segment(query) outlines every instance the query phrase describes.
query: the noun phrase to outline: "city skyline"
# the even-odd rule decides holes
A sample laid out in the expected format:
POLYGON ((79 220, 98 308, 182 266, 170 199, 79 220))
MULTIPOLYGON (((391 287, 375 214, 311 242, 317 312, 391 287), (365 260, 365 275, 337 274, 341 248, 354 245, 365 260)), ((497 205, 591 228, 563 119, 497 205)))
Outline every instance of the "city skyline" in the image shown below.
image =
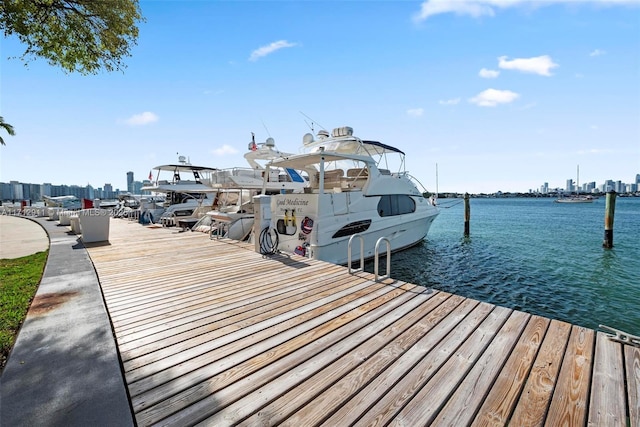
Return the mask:
MULTIPOLYGON (((75 184, 27 183, 13 180, 8 182, 0 182, 0 201, 10 201, 26 199, 34 201, 42 201, 42 195, 51 196, 60 196, 73 195, 79 198, 115 199, 120 194, 138 194, 142 192, 130 191, 129 183, 136 190, 152 181, 148 179, 137 181, 133 172, 129 171, 126 175, 127 179, 127 189, 122 190, 107 183, 100 187, 95 187, 90 184, 83 186, 75 184), (28 197, 15 197, 26 194, 38 193, 39 197, 35 199, 28 197), (23 188, 16 195, 15 185, 19 185, 23 188), (39 192, 34 190, 32 186, 41 186, 39 192), (28 186, 28 190, 24 190, 24 186, 28 186), (96 195, 106 196, 108 197, 96 197, 96 195), (49 191, 42 189, 49 187, 49 191)), ((637 173, 633 182, 627 182, 620 180, 606 180, 598 185, 594 180, 580 185, 580 192, 598 192, 602 193, 613 190, 619 193, 636 193, 640 191, 640 173, 637 173)), ((564 187, 551 187, 545 182, 536 189, 507 192, 498 191, 489 193, 483 192, 470 194, 483 194, 514 193, 525 194, 529 193, 552 194, 576 191, 575 184, 572 178, 568 178, 564 187)), ((469 191, 439 191, 443 193, 463 194, 469 191)))
POLYGON ((88 75, 68 74, 37 58, 26 66, 19 59, 25 48, 15 36, 3 37, 1 65, 2 116, 16 131, 0 149, 0 181, 106 183, 126 189, 126 170, 143 178, 154 166, 175 162, 178 152, 196 164, 223 169, 247 165, 242 156, 253 131, 259 143, 273 136, 280 151, 298 153, 304 133, 350 125, 356 136, 394 146, 406 153, 406 169, 431 191, 475 193, 512 192, 538 188, 545 181, 560 188, 574 173, 576 163, 590 181, 603 182, 613 176, 629 183, 640 167, 640 82, 637 77, 640 64, 639 0, 556 0, 547 2, 490 0, 390 2, 217 2, 188 0, 177 2, 139 1, 145 21, 123 72, 88 75))

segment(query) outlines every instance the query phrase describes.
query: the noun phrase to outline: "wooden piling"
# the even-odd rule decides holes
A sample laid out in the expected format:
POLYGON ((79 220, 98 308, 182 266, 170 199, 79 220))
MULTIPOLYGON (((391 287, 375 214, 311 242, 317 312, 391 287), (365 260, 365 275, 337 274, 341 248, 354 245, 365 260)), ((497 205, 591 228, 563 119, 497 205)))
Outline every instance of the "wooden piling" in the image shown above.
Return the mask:
POLYGON ((470 212, 469 193, 465 193, 464 198, 464 236, 467 237, 470 235, 470 212))
POLYGON ((606 193, 605 216, 605 228, 604 235, 603 248, 609 249, 613 247, 613 233, 614 217, 615 209, 616 191, 610 191, 606 193))

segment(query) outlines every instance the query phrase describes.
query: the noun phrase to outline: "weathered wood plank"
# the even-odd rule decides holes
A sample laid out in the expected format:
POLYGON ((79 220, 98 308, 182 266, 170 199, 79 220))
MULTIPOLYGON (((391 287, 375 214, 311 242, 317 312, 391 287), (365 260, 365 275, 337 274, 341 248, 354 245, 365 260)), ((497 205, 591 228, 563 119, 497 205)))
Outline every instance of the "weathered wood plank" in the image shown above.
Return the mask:
MULTIPOLYGON (((120 351, 130 357, 149 352, 144 348, 160 341, 166 345, 171 345, 213 330, 213 323, 217 329, 226 322, 238 321, 262 312, 285 307, 291 307, 301 304, 322 292, 330 290, 336 292, 349 288, 355 293, 357 286, 366 286, 363 284, 355 286, 352 279, 344 278, 332 281, 331 284, 320 285, 314 289, 300 289, 296 286, 290 289, 280 288, 281 293, 269 295, 263 300, 240 301, 227 305, 225 311, 220 311, 214 304, 206 303, 202 310, 194 310, 193 314, 187 312, 178 316, 169 316, 165 323, 151 322, 146 329, 141 327, 132 333, 125 335, 118 334, 120 351)), ((369 286, 370 291, 376 290, 369 286)))
MULTIPOLYGON (((346 286, 335 292, 333 288, 315 294, 298 301, 291 301, 291 305, 281 305, 268 309, 257 310, 249 315, 243 313, 238 319, 230 318, 223 318, 218 322, 198 328, 194 333, 190 330, 185 333, 188 339, 184 340, 182 335, 176 337, 172 336, 162 340, 153 342, 142 349, 132 350, 123 355, 125 370, 134 369, 149 364, 157 359, 163 360, 163 364, 178 364, 182 360, 186 360, 214 349, 220 337, 226 343, 239 338, 248 334, 256 334, 276 324, 280 327, 292 325, 334 309, 345 302, 344 298, 348 299, 358 296, 358 291, 363 290, 362 294, 371 293, 383 286, 367 282, 356 284, 352 282, 350 286, 346 286)), ((275 333, 277 329, 273 328, 271 333, 275 333)))
POLYGON ((365 413, 357 421, 356 425, 386 425, 412 399, 449 359, 465 341, 490 314, 495 306, 489 304, 481 303, 474 307, 472 311, 462 319, 458 319, 457 325, 441 340, 434 346, 409 369, 400 380, 365 413))
POLYGON ((629 426, 640 426, 640 348, 629 345, 625 345, 624 349, 626 378, 629 412, 629 426))
MULTIPOLYGON (((259 410, 264 413, 268 413, 270 418, 275 418, 280 410, 289 411, 286 405, 295 404, 297 400, 291 401, 287 398, 280 400, 279 398, 303 381, 307 388, 311 388, 311 395, 319 393, 324 387, 324 382, 327 378, 320 378, 319 371, 326 375, 332 375, 327 371, 322 371, 325 367, 339 361, 346 364, 337 369, 347 369, 354 364, 359 364, 375 350, 403 331, 408 323, 416 320, 415 317, 420 315, 414 310, 427 300, 436 307, 448 294, 437 294, 432 298, 432 293, 425 293, 416 296, 393 310, 386 313, 365 327, 344 335, 333 345, 309 359, 305 360, 300 359, 290 371, 272 380, 261 388, 254 390, 236 402, 221 410, 206 422, 214 424, 223 420, 227 422, 237 422, 259 410), (265 409, 265 405, 275 402, 277 410, 265 409)), ((308 397, 306 392, 302 398, 308 397)))
POLYGON ((434 418, 450 397, 469 371, 491 342, 512 313, 510 309, 499 307, 495 307, 487 317, 473 332, 451 356, 447 361, 435 374, 412 398, 395 416, 389 426, 428 425, 432 423, 434 418), (424 402, 430 402, 426 406, 424 402))
POLYGON ((513 312, 495 337, 460 384, 455 392, 435 418, 434 425, 469 425, 474 418, 496 378, 528 322, 530 315, 522 312, 513 312))
POLYGON ((529 374, 536 356, 545 336, 550 320, 537 316, 532 316, 519 340, 488 394, 476 417, 470 425, 475 426, 494 426, 507 425, 529 374))
POLYGON ((598 331, 596 338, 596 342, 588 421, 588 426, 626 426, 626 400, 624 384, 622 344, 608 339, 607 334, 598 331))
POLYGON ((391 280, 375 283, 369 273, 346 274, 346 268, 294 256, 262 256, 253 252, 253 245, 227 240, 213 241, 202 233, 180 233, 170 229, 144 227, 130 222, 111 219, 110 245, 89 247, 115 331, 137 425, 259 425, 456 425, 639 425, 640 349, 612 342, 594 331, 391 280))
POLYGON ((539 352, 537 356, 510 422, 516 425, 538 426, 544 424, 544 419, 549 406, 569 337, 572 325, 552 319, 539 352))
POLYGON ((161 419, 171 414, 167 409, 185 406, 185 409, 170 416, 163 421, 169 424, 184 425, 198 421, 215 414, 221 409, 231 404, 249 392, 264 386, 295 368, 304 360, 310 360, 330 347, 340 343, 343 338, 363 328, 369 328, 387 313, 397 308, 415 297, 415 293, 408 289, 397 288, 386 293, 381 289, 375 299, 366 302, 362 299, 344 306, 345 311, 335 313, 332 321, 319 324, 308 332, 291 331, 297 334, 294 338, 282 341, 280 345, 262 353, 251 354, 251 358, 238 362, 242 358, 235 355, 227 356, 229 363, 216 363, 215 368, 220 369, 211 378, 178 395, 172 396, 161 404, 139 413, 138 420, 146 423, 149 420, 161 419))
MULTIPOLYGON (((429 328, 416 344, 410 348, 396 360, 380 375, 367 384, 347 400, 345 399, 341 407, 321 424, 325 426, 334 426, 351 425, 359 420, 364 422, 363 417, 367 410, 391 390, 396 390, 395 385, 444 338, 477 306, 478 301, 454 296, 432 312, 429 320, 437 321, 440 317, 444 316, 438 323, 429 328), (450 306, 457 304, 450 312, 450 306)), ((350 387, 346 382, 343 387, 350 387)), ((332 395, 330 391, 326 393, 332 395)))
POLYGON ((413 345, 430 329, 460 304, 461 298, 447 295, 446 299, 433 297, 427 302, 422 302, 404 313, 393 323, 352 350, 355 357, 343 357, 332 362, 302 383, 291 389, 259 410, 255 417, 246 419, 243 423, 247 425, 270 423, 268 424, 297 425, 319 423, 339 405, 363 385, 368 383, 378 375, 413 345), (315 387, 308 387, 309 381, 315 387))
POLYGON ((551 427, 560 425, 577 426, 584 426, 587 418, 587 406, 593 358, 595 335, 594 331, 578 326, 573 326, 571 334, 549 410, 544 425, 551 427))

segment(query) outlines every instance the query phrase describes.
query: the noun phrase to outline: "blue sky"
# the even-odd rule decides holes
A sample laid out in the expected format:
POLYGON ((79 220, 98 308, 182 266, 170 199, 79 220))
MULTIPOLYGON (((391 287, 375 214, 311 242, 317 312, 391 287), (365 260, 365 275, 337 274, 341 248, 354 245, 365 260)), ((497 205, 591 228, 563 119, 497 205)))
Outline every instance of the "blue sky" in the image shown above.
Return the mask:
POLYGON ((1 39, 0 115, 15 128, 17 136, 2 135, 7 145, 0 148, 0 181, 104 186, 126 188, 126 171, 133 171, 137 180, 145 179, 154 166, 176 161, 178 152, 196 164, 221 168, 247 165, 242 156, 254 131, 258 143, 271 136, 281 151, 297 152, 312 118, 316 129, 352 126, 355 135, 395 146, 407 152, 407 169, 430 190, 436 190, 436 163, 439 191, 477 192, 526 191, 547 182, 552 187, 564 187, 567 179, 576 178, 576 165, 580 165, 580 183, 610 179, 632 182, 640 171, 640 1, 524 1, 514 0, 422 1, 140 1, 146 21, 140 25, 140 36, 124 71, 87 76, 67 74, 37 58, 26 66, 18 59, 8 59, 22 54, 25 48, 14 38, 1 39))

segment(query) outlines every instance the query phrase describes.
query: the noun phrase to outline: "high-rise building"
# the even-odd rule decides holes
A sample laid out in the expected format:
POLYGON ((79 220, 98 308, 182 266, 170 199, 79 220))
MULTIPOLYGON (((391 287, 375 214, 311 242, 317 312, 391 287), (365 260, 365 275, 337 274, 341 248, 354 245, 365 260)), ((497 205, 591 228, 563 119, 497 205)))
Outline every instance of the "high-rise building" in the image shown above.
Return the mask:
POLYGON ((132 171, 128 171, 130 172, 127 172, 127 191, 130 193, 134 193, 134 174, 132 171))
POLYGON ((111 199, 115 198, 115 196, 112 185, 110 183, 106 183, 104 184, 103 193, 103 198, 106 199, 111 199))
POLYGON ((51 196, 52 194, 52 184, 50 183, 43 183, 41 186, 41 195, 44 196, 51 196))
POLYGON ((574 186, 574 184, 573 179, 567 179, 566 182, 566 186, 565 190, 568 192, 572 192, 575 191, 574 186))

